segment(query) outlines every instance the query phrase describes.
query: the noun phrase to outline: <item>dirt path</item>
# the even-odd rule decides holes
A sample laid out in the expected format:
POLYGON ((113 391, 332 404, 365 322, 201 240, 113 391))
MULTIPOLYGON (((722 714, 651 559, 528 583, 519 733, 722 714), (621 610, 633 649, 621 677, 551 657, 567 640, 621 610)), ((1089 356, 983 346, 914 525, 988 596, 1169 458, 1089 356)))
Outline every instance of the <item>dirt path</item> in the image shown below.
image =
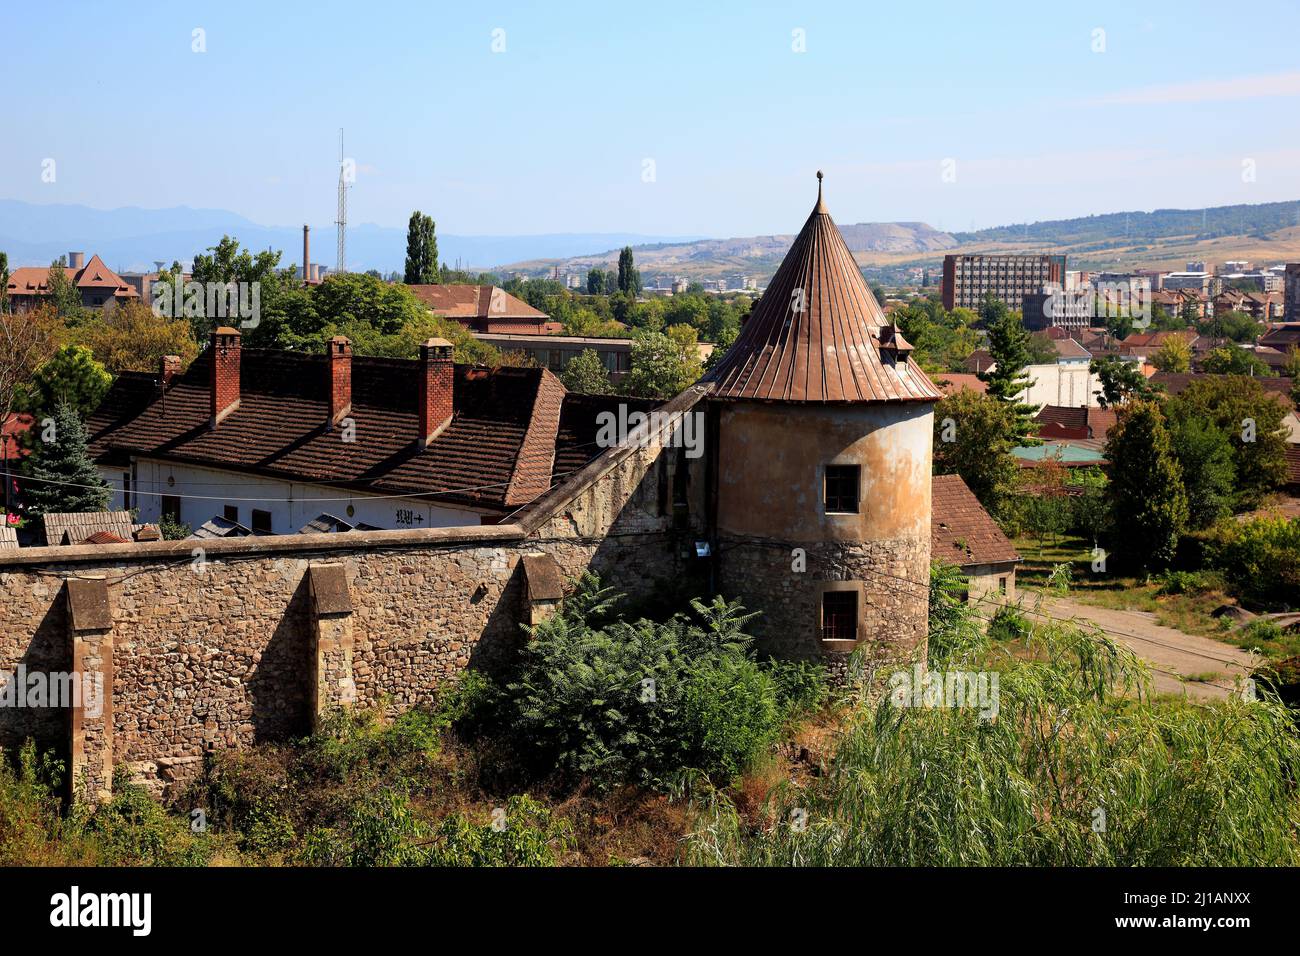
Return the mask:
MULTIPOLYGON (((1117 640, 1123 642, 1151 666, 1154 688, 1158 693, 1183 694, 1205 699, 1222 698, 1236 691, 1236 680, 1248 676, 1258 659, 1248 652, 1206 637, 1188 634, 1156 623, 1154 614, 1146 612, 1110 609, 1086 604, 1068 599, 1043 596, 1038 610, 1060 620, 1076 618, 1096 625, 1117 640)), ((1026 606, 1032 609, 1036 606, 1036 599, 1027 594, 1026 606)))

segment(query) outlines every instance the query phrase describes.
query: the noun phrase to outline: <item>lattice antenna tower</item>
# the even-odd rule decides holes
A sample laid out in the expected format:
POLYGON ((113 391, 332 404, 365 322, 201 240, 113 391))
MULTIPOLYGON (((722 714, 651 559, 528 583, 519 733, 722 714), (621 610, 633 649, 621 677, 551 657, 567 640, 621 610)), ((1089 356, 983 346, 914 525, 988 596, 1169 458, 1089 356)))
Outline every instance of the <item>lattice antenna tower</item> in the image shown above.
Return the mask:
POLYGON ((346 175, 346 168, 344 160, 343 129, 339 130, 339 164, 337 229, 337 272, 346 273, 346 237, 347 215, 347 190, 349 185, 346 175))

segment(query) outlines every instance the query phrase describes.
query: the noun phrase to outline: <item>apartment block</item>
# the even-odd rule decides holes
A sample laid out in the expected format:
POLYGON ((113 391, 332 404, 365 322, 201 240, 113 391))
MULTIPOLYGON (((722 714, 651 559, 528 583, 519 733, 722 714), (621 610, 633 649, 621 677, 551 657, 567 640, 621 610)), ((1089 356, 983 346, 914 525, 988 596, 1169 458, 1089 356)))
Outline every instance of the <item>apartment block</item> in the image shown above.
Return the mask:
POLYGON ((1065 283, 1066 257, 1062 255, 953 255, 945 255, 943 266, 942 299, 944 307, 950 310, 958 307, 977 309, 987 294, 991 294, 1012 309, 1020 310, 1025 296, 1039 294, 1045 285, 1063 288, 1065 283))

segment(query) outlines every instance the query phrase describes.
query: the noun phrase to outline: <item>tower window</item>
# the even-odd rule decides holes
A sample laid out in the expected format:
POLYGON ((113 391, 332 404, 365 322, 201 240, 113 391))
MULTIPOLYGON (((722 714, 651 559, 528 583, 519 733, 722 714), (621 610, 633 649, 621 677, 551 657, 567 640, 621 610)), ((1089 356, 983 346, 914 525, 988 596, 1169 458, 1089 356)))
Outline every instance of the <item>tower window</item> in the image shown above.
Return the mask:
POLYGON ((822 640, 852 641, 857 639, 857 619, 858 597, 857 591, 825 591, 822 596, 822 640))
POLYGON ((825 512, 830 513, 859 513, 859 497, 860 467, 856 465, 827 465, 825 469, 824 490, 825 512))

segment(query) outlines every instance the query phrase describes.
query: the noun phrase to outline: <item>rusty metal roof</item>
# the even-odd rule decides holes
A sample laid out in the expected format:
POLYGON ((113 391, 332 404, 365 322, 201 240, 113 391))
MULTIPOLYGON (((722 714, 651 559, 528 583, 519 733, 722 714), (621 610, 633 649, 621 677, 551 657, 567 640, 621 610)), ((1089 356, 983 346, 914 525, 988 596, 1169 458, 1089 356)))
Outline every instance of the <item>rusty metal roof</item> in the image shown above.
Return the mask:
POLYGON ((911 347, 890 323, 874 298, 844 240, 823 203, 819 172, 818 203, 729 351, 703 381, 714 383, 713 395, 720 398, 805 402, 874 402, 937 401, 942 395, 910 357, 911 347))

